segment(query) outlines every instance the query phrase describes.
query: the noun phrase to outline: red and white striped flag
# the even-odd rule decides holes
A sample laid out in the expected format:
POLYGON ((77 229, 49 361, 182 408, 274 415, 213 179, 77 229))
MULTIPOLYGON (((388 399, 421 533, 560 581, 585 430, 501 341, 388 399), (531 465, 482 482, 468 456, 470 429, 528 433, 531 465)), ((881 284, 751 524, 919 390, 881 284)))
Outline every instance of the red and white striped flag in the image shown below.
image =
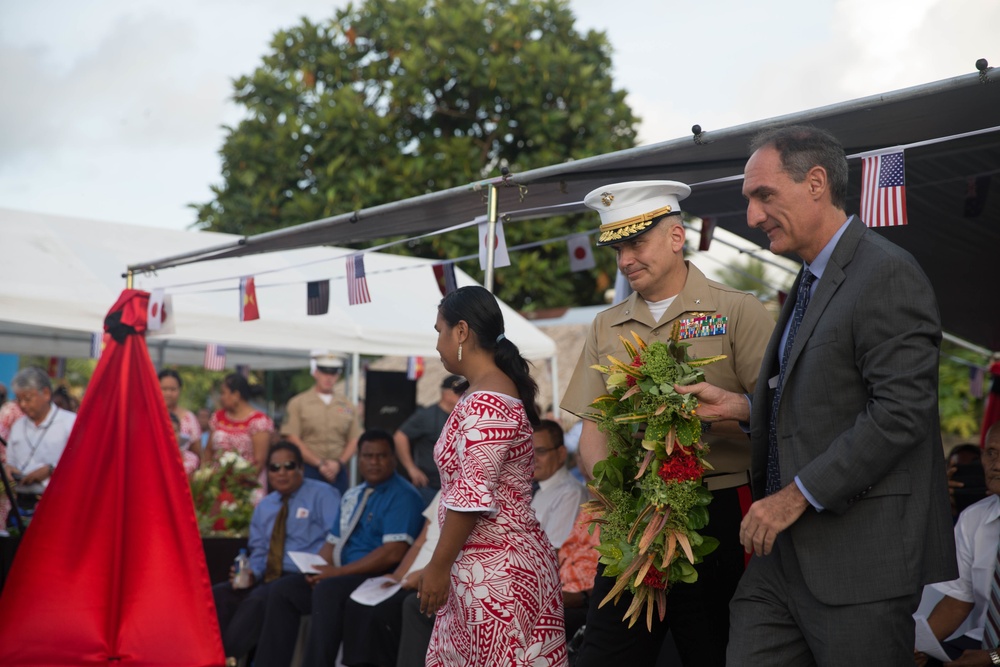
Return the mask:
POLYGON ((206 346, 204 361, 204 368, 208 370, 217 371, 221 371, 225 369, 226 361, 226 351, 223 345, 211 343, 206 346))
POLYGON ((368 289, 364 265, 363 253, 357 253, 347 257, 346 262, 348 293, 349 305, 355 305, 372 302, 368 289))
POLYGON ((307 315, 323 315, 328 313, 329 309, 329 280, 321 280, 307 283, 307 315))
POLYGON ((868 227, 902 226, 907 224, 904 154, 902 148, 894 151, 863 158, 862 171, 861 218, 868 227))

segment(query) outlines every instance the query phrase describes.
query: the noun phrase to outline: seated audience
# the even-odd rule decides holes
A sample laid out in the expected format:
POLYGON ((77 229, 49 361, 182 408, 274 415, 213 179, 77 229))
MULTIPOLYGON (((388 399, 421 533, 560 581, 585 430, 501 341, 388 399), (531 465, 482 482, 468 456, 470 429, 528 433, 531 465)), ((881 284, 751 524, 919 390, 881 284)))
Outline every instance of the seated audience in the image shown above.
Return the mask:
POLYGON ((48 376, 41 368, 29 367, 18 372, 11 381, 11 388, 24 415, 11 425, 8 442, 7 461, 7 475, 15 482, 18 505, 26 511, 32 511, 38 499, 47 486, 66 445, 76 419, 76 414, 57 407, 52 401, 52 386, 48 376))
MULTIPOLYGON (((344 616, 343 664, 348 667, 394 667, 400 658, 400 639, 402 632, 402 608, 407 598, 416 597, 418 576, 431 557, 436 546, 440 532, 437 515, 440 496, 439 490, 422 514, 426 519, 423 531, 390 577, 401 583, 402 588, 386 600, 374 606, 365 605, 352 599, 348 600, 344 616)), ((416 656, 422 666, 434 621, 423 616, 426 623, 420 624, 427 628, 423 635, 423 644, 407 650, 416 656)))
POLYGON ((282 440, 270 448, 267 460, 267 479, 272 490, 255 508, 250 525, 248 542, 251 582, 250 588, 234 589, 232 584, 235 571, 230 572, 230 581, 215 585, 213 591, 225 655, 237 659, 242 658, 254 647, 260 634, 267 595, 272 582, 282 577, 301 574, 288 554, 293 551, 315 553, 324 545, 328 529, 339 519, 340 493, 329 485, 304 478, 302 455, 297 446, 282 440))
POLYGON ((292 658, 301 616, 312 614, 304 662, 307 667, 334 665, 341 642, 344 606, 352 591, 367 578, 391 572, 400 562, 420 532, 424 522, 421 513, 424 504, 417 490, 395 471, 396 463, 391 434, 380 430, 368 430, 359 437, 359 472, 365 482, 348 490, 341 503, 340 521, 332 526, 329 536, 319 553, 330 565, 318 567, 319 574, 285 577, 275 582, 269 593, 264 621, 254 667, 288 667, 292 658))
MULTIPOLYGON (((969 507, 959 516, 955 529, 955 536, 959 578, 949 582, 932 584, 933 588, 944 595, 929 615, 928 624, 939 641, 943 641, 956 631, 968 617, 972 622, 972 628, 963 636, 944 642, 944 647, 952 658, 959 658, 962 665, 1000 665, 1000 627, 994 628, 990 619, 991 591, 997 564, 1000 535, 1000 481, 1000 425, 989 429, 982 454, 982 462, 990 495, 969 507)), ((919 652, 915 656, 917 665, 938 665, 937 661, 919 652)), ((995 607, 994 614, 998 614, 994 621, 1000 622, 1000 608, 995 607)))
POLYGON ((562 428, 555 421, 542 419, 535 428, 532 436, 534 449, 534 481, 532 488, 533 496, 531 505, 543 530, 557 551, 563 544, 572 530, 582 503, 588 500, 586 489, 566 468, 567 452, 564 445, 562 428))

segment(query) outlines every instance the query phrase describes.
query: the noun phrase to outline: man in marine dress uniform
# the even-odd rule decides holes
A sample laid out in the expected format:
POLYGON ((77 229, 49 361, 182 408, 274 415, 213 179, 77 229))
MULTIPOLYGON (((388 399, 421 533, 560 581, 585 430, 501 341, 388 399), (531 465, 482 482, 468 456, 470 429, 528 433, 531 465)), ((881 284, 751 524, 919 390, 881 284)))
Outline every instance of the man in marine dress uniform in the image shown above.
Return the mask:
POLYGON ((334 390, 344 365, 343 358, 327 353, 318 353, 313 356, 315 367, 313 374, 316 383, 312 388, 293 397, 287 405, 286 416, 281 427, 281 433, 284 438, 300 447, 305 463, 305 477, 324 480, 334 485, 342 494, 348 489, 348 466, 356 451, 357 440, 361 433, 355 406, 346 397, 335 395, 334 390))
MULTIPOLYGON (((595 463, 607 456, 606 438, 598 429, 589 405, 598 397, 607 393, 603 375, 590 366, 607 363, 607 354, 625 360, 627 354, 618 336, 631 340, 631 331, 647 342, 667 341, 674 323, 679 321, 692 358, 725 354, 726 358, 703 369, 710 382, 747 395, 755 386, 764 350, 773 328, 774 320, 753 296, 709 280, 683 257, 685 238, 679 202, 691 192, 686 184, 670 181, 643 181, 609 185, 589 193, 583 202, 601 215, 599 246, 612 246, 617 254, 618 266, 634 291, 628 299, 597 315, 561 406, 584 419, 579 448, 583 467, 589 476, 595 463)), ((611 664, 654 665, 666 633, 670 628, 685 666, 724 665, 729 623, 728 605, 743 570, 743 552, 737 535, 741 518, 740 489, 748 494, 749 444, 746 434, 733 425, 707 431, 703 438, 710 448, 708 459, 714 468, 704 481, 715 497, 709 509, 711 521, 703 533, 720 539, 720 547, 698 566, 699 576, 697 583, 676 585, 669 591, 665 623, 655 619, 651 633, 642 622, 629 629, 622 618, 633 598, 624 594, 618 603, 597 607, 615 583, 599 571, 590 603, 585 636, 578 665, 587 667, 611 664)))

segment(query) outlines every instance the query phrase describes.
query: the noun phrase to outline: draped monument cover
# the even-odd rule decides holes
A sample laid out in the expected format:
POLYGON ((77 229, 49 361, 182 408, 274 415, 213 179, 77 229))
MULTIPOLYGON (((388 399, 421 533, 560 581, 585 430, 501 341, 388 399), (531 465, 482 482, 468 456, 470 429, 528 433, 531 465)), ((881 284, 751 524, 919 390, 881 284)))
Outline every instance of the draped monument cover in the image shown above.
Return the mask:
POLYGON ((224 659, 207 569, 188 484, 170 422, 144 338, 149 293, 125 289, 105 319, 105 348, 89 385, 65 452, 22 540, 0 600, 0 664, 28 667, 59 665, 223 665, 224 659))

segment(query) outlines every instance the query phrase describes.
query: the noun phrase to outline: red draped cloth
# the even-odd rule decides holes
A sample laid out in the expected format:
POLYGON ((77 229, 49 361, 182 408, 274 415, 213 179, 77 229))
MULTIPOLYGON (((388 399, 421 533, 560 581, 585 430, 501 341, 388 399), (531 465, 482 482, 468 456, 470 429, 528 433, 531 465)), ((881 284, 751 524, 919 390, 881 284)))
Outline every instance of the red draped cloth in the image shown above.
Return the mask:
POLYGON ((59 665, 223 665, 224 658, 210 584, 187 478, 144 337, 149 293, 125 289, 105 321, 105 347, 87 392, 62 458, 22 540, 0 600, 0 664, 28 667, 59 665))

